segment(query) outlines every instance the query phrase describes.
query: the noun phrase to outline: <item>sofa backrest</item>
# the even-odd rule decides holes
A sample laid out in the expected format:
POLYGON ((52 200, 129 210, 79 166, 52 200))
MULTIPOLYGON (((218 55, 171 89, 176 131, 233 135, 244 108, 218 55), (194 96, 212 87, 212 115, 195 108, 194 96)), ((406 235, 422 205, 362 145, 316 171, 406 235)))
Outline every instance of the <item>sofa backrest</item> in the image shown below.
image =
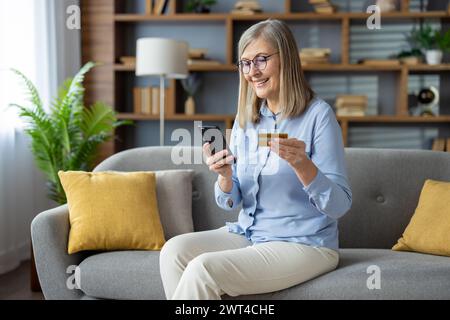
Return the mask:
POLYGON ((346 148, 346 161, 353 197, 352 209, 339 220, 340 248, 391 248, 401 236, 409 222, 417 206, 420 194, 425 180, 430 179, 450 182, 450 153, 422 150, 388 149, 346 148))
MULTIPOLYGON (((421 150, 346 148, 345 153, 349 179, 353 195, 353 202, 350 211, 339 220, 340 248, 391 248, 402 234, 416 208, 422 187, 426 179, 450 181, 450 153, 421 150)), ((193 202, 192 206, 195 231, 207 230, 223 226, 226 221, 236 221, 240 207, 231 212, 220 209, 215 203, 213 186, 218 176, 209 170, 205 164, 195 164, 194 159, 201 159, 202 147, 142 147, 128 150, 115 154, 98 165, 93 171, 115 170, 120 171, 150 171, 176 169, 193 169, 195 173, 193 183, 193 202), (192 164, 175 164, 172 160, 172 151, 175 157, 183 154, 192 164)))

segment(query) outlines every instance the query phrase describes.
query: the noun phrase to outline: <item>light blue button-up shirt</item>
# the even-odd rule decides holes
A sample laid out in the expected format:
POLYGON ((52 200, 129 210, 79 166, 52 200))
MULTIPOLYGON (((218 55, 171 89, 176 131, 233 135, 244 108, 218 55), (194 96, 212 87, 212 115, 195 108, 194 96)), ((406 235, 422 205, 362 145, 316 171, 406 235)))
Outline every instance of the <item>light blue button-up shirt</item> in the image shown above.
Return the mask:
POLYGON ((234 123, 230 141, 230 149, 237 159, 236 163, 232 165, 233 188, 229 193, 223 192, 216 181, 215 186, 215 196, 218 206, 226 210, 232 210, 242 202, 242 206, 237 222, 227 224, 229 231, 244 235, 253 243, 272 241, 292 241, 318 247, 325 247, 338 250, 338 229, 337 220, 349 210, 352 202, 352 196, 347 177, 341 129, 330 106, 321 99, 315 98, 303 114, 297 117, 280 120, 278 114, 273 114, 264 101, 261 106, 259 124, 247 123, 245 130, 240 128, 237 119, 234 123), (307 155, 318 168, 317 175, 309 185, 304 186, 295 173, 291 166, 268 147, 258 145, 258 133, 270 133, 287 133, 289 138, 296 138, 305 142, 307 155))

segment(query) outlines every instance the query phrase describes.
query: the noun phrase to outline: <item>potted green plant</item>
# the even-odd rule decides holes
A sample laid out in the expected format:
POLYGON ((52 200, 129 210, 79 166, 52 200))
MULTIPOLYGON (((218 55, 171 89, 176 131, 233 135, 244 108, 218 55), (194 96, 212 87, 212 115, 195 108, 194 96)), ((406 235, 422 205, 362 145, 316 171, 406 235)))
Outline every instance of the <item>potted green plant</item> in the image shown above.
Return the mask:
POLYGON ((436 30, 435 36, 435 40, 437 44, 437 46, 441 51, 442 52, 441 54, 439 63, 441 62, 442 58, 442 54, 445 53, 450 52, 450 30, 448 30, 444 33, 437 31, 436 30))
POLYGON ((110 138, 114 129, 122 125, 132 123, 128 121, 118 121, 115 113, 111 107, 101 102, 97 102, 88 108, 83 105, 84 89, 82 85, 86 73, 96 65, 90 61, 81 68, 79 72, 72 78, 67 79, 59 89, 59 93, 48 110, 45 109, 35 86, 24 74, 17 70, 13 70, 25 84, 31 106, 23 106, 16 104, 9 105, 18 108, 20 117, 27 123, 26 133, 31 139, 31 148, 36 164, 46 177, 49 191, 48 197, 60 204, 66 203, 66 197, 58 176, 58 170, 83 170, 88 171, 92 170, 99 145, 110 138))
POLYGON ((186 9, 187 12, 204 13, 210 13, 210 7, 218 2, 216 1, 218 0, 189 0, 187 4, 186 9))
POLYGON ((419 48, 425 52, 426 60, 428 64, 433 65, 440 64, 442 60, 443 52, 447 52, 450 51, 450 31, 443 33, 438 30, 434 30, 430 25, 426 24, 421 28, 418 29, 414 27, 410 35, 409 39, 411 43, 419 48))

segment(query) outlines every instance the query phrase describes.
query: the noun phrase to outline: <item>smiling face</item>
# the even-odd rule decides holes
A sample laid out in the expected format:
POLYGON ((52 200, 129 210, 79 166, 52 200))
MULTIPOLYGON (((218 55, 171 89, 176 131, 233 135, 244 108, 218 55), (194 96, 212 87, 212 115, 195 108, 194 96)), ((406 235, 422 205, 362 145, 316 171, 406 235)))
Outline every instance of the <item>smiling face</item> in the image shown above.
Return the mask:
POLYGON ((267 56, 271 55, 267 60, 266 66, 263 71, 258 69, 251 63, 251 68, 249 73, 243 75, 253 89, 259 98, 268 100, 269 104, 278 104, 278 100, 280 87, 280 62, 279 53, 275 54, 277 50, 264 40, 259 38, 250 43, 246 48, 241 56, 241 60, 252 60, 258 56, 267 56))

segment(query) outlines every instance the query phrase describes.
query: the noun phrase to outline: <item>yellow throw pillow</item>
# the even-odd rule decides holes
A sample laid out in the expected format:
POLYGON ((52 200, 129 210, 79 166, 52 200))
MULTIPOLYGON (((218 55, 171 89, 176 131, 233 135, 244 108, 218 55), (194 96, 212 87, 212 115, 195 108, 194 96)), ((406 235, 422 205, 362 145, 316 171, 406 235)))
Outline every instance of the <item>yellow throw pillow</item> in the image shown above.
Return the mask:
POLYGON ((419 202, 414 214, 398 243, 391 249, 399 251, 411 251, 439 255, 450 256, 450 182, 443 182, 431 180, 426 180, 420 195, 419 202))
POLYGON ((69 211, 70 227, 68 246, 68 253, 70 254, 85 250, 123 250, 130 249, 157 250, 161 249, 165 242, 164 234, 159 215, 156 193, 156 177, 154 172, 107 172, 59 171, 58 174, 67 197, 69 211))

